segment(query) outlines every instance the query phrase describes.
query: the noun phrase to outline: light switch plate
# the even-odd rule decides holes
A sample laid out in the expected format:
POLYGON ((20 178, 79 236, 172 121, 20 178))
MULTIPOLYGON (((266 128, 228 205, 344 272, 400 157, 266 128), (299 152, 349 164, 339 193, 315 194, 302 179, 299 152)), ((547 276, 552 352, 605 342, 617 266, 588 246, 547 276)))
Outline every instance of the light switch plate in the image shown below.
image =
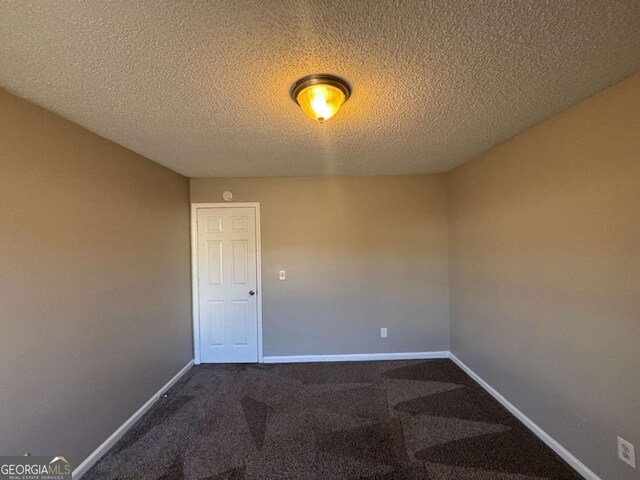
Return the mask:
POLYGON ((387 328, 381 328, 380 330, 380 334, 381 338, 386 338, 387 336, 387 328))
POLYGON ((635 451, 633 444, 625 440, 620 437, 617 437, 618 445, 618 455, 619 459, 626 463, 635 469, 636 468, 635 451))
POLYGON ((279 273, 279 280, 285 280, 286 278, 286 271, 284 270, 280 270, 279 273))

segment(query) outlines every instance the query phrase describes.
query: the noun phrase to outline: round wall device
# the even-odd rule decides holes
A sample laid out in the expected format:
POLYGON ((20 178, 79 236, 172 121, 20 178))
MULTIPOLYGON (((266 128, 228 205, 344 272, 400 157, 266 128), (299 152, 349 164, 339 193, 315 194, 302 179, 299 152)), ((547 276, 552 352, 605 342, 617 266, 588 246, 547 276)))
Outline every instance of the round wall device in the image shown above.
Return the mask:
POLYGON ((232 201, 233 197, 233 196, 232 192, 228 191, 224 191, 226 192, 223 192, 222 197, 224 201, 228 202, 232 201))

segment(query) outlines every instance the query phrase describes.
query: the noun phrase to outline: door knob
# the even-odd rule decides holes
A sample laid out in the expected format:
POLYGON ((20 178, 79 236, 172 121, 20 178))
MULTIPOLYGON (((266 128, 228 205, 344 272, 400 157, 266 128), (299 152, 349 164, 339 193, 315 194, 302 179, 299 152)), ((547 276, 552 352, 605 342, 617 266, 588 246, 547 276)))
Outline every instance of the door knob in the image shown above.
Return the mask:
POLYGON ((251 296, 255 295, 255 291, 254 290, 250 290, 249 292, 249 296, 250 294, 251 296))

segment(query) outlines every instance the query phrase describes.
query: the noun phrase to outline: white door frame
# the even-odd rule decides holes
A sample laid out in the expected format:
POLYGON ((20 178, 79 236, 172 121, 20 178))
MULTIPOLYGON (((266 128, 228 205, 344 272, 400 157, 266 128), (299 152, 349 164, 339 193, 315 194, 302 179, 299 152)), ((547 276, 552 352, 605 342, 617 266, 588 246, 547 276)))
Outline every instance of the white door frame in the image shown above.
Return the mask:
POLYGON ((244 203, 191 203, 191 243, 192 297, 193 336, 194 356, 194 362, 197 366, 201 363, 200 340, 199 298, 198 279, 198 253, 197 230, 197 210, 203 208, 254 208, 256 221, 256 246, 257 286, 257 319, 258 323, 257 327, 258 335, 257 343, 258 347, 258 362, 263 363, 262 317, 262 293, 261 270, 261 247, 260 224, 260 206, 259 202, 246 202, 244 203))

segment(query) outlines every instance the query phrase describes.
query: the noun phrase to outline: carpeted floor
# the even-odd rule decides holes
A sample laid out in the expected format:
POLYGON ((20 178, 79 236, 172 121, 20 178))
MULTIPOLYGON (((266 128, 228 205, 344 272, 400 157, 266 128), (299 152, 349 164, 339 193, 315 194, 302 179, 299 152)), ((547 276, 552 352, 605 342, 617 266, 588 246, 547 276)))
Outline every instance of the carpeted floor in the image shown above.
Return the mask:
POLYGON ((407 361, 258 365, 205 365, 194 367, 85 476, 84 480, 105 479, 173 480, 178 479, 226 480, 255 479, 345 479, 406 480, 410 479, 491 480, 579 479, 578 475, 450 360, 407 361))

